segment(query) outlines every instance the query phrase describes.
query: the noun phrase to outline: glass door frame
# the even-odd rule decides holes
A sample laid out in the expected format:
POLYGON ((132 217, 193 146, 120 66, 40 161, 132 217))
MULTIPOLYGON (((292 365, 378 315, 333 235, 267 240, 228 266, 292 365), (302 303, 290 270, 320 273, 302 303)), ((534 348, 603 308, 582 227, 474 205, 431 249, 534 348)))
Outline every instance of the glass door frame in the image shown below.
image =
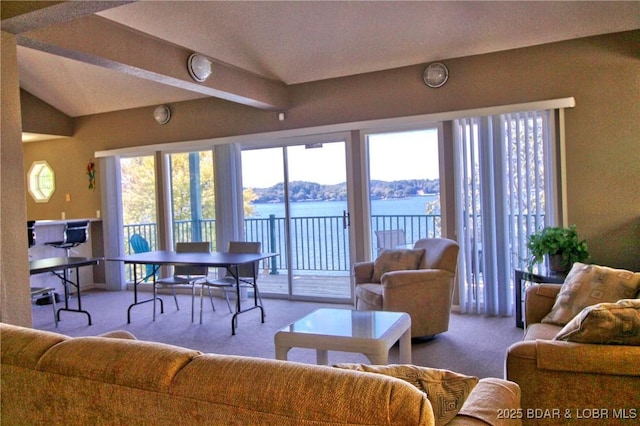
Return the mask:
MULTIPOLYGON (((285 138, 270 139, 266 144, 264 140, 241 143, 241 150, 255 150, 281 148, 283 153, 283 173, 285 200, 284 206, 286 219, 285 224, 286 260, 287 265, 292 265, 292 255, 291 212, 289 194, 289 181, 288 154, 285 148, 304 145, 343 142, 345 151, 345 164, 347 195, 347 212, 353 212, 353 197, 351 189, 353 188, 352 151, 352 132, 347 132, 332 133, 285 138)), ((301 295, 293 293, 293 270, 288 266, 287 271, 287 294, 270 294, 271 297, 305 301, 354 304, 354 292, 350 272, 348 277, 349 283, 349 298, 333 298, 301 295)), ((354 230, 352 226, 347 226, 347 232, 349 243, 349 270, 354 261, 354 230)))
POLYGON ((365 251, 360 255, 367 260, 373 260, 372 255, 375 244, 371 235, 371 211, 369 150, 368 139, 369 135, 407 132, 434 129, 437 131, 438 145, 438 158, 440 193, 441 231, 441 238, 456 239, 454 208, 453 173, 451 165, 453 148, 452 122, 447 121, 416 122, 409 124, 396 124, 383 127, 364 129, 360 131, 360 147, 359 154, 362 160, 361 164, 363 165, 359 171, 362 188, 361 194, 362 212, 360 219, 363 225, 361 237, 365 245, 359 249, 365 251))

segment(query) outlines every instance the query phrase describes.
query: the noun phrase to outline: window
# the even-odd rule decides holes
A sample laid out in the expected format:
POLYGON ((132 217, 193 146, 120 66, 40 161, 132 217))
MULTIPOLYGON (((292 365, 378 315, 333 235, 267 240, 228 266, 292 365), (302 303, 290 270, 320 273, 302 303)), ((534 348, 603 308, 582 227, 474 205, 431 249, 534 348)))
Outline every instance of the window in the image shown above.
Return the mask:
POLYGON ((40 203, 48 202, 55 190, 55 175, 53 171, 46 161, 35 161, 29 170, 28 175, 28 189, 35 202, 40 203))
MULTIPOLYGON (((158 236, 156 202, 156 186, 155 159, 153 155, 136 157, 120 158, 120 169, 121 173, 120 184, 122 219, 122 228, 118 231, 123 233, 123 238, 125 246, 125 253, 130 254, 141 251, 157 250, 159 246, 158 241, 158 236)), ((148 280, 153 274, 153 267, 145 269, 144 273, 139 271, 138 278, 146 277, 148 280)), ((133 265, 127 265, 127 281, 133 281, 133 265)))
POLYGON ((441 237, 440 184, 438 129, 425 127, 420 129, 383 133, 374 133, 367 135, 367 147, 369 167, 369 192, 371 219, 371 237, 374 244, 372 255, 375 259, 383 249, 399 247, 412 247, 418 239, 441 237))
POLYGON ((193 152, 169 154, 169 159, 171 190, 171 203, 173 235, 173 242, 208 241, 212 250, 216 250, 215 224, 214 156, 212 151, 193 152))

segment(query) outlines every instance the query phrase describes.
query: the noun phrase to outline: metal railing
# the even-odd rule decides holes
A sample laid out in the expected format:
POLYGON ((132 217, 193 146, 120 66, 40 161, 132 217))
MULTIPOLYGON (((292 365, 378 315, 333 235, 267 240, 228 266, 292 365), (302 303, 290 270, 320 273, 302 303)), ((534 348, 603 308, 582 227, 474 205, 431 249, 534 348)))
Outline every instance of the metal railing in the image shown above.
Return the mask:
MULTIPOLYGON (((348 231, 344 229, 342 216, 294 217, 289 223, 292 242, 291 266, 288 262, 286 254, 286 218, 270 215, 269 218, 244 219, 244 230, 247 241, 260 241, 264 251, 280 253, 281 255, 265 261, 261 267, 273 274, 291 268, 297 271, 349 272, 351 267, 349 252, 348 231)), ((411 245, 420 238, 440 237, 440 215, 377 215, 371 217, 371 232, 375 243, 375 231, 394 230, 403 230, 406 236, 406 243, 411 245)), ((199 221, 175 221, 174 226, 174 241, 212 241, 212 250, 216 250, 215 243, 215 219, 206 219, 199 221)), ((145 224, 129 224, 124 226, 125 248, 126 253, 133 253, 129 241, 133 234, 139 234, 149 242, 151 250, 157 250, 157 228, 155 222, 145 224)), ((377 252, 377 247, 373 247, 373 256, 377 252)))

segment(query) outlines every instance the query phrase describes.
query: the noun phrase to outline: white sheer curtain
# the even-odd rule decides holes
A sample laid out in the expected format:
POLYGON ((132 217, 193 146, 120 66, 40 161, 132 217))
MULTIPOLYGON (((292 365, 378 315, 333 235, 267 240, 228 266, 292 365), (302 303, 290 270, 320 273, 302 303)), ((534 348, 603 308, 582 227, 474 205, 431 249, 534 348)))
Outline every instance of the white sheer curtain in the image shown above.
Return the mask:
POLYGON ((550 215, 554 203, 553 184, 555 180, 553 162, 553 128, 552 111, 533 111, 528 112, 459 119, 454 121, 456 209, 456 224, 461 252, 459 270, 460 294, 460 308, 462 313, 481 313, 491 315, 512 315, 514 307, 513 274, 514 268, 523 268, 527 259, 526 236, 546 223, 554 223, 554 218, 550 215))

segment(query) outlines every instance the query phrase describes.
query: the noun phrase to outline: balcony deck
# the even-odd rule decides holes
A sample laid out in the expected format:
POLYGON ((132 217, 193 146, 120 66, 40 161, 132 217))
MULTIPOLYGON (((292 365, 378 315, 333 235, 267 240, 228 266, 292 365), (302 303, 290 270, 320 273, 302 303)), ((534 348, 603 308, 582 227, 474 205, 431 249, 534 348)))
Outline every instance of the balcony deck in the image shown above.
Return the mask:
MULTIPOLYGON (((351 297, 351 278, 347 276, 323 275, 315 275, 306 274, 302 275, 294 275, 293 280, 293 295, 305 298, 328 299, 340 299, 335 303, 340 303, 344 301, 349 301, 351 297)), ((282 298, 288 296, 287 272, 280 274, 259 273, 258 281, 259 288, 265 298, 271 297, 282 298)), ((138 285, 138 290, 152 292, 151 282, 145 282, 138 285)), ((132 291, 133 285, 129 282, 127 289, 132 291)), ((159 289, 159 294, 169 290, 159 289)))
MULTIPOLYGON (((349 299, 351 296, 351 280, 350 276, 318 275, 305 274, 303 275, 293 275, 293 295, 302 296, 328 298, 338 298, 349 299)), ((287 273, 274 275, 268 274, 260 274, 258 281, 259 288, 263 295, 275 294, 280 295, 284 295, 288 294, 287 273)))

